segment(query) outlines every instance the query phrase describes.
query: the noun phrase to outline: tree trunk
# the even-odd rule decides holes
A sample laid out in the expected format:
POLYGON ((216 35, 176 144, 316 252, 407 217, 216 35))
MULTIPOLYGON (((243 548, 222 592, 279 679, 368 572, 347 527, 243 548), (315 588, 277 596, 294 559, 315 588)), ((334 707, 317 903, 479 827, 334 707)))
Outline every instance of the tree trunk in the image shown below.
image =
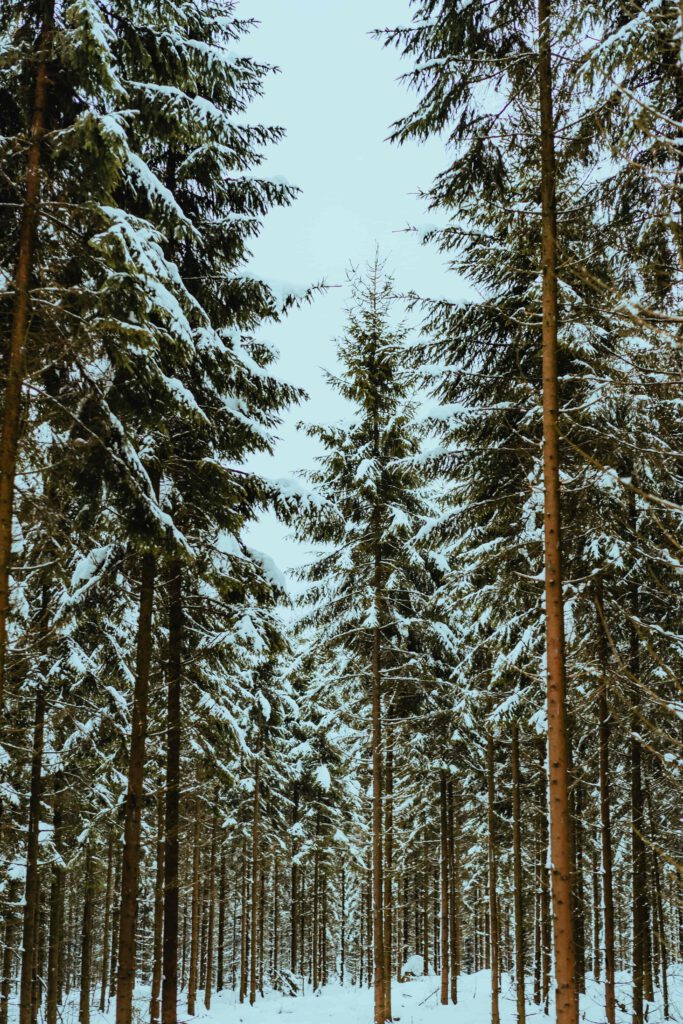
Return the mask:
POLYGON ((219 796, 217 786, 214 791, 214 809, 212 827, 209 866, 208 889, 208 933, 206 959, 205 997, 204 1002, 206 1010, 210 1010, 213 978, 214 942, 215 914, 215 894, 216 856, 218 829, 218 806, 219 796))
MULTIPOLYGON (((647 876, 646 850, 644 840, 644 803, 642 779, 642 751, 639 733, 640 726, 638 713, 639 697, 637 688, 640 670, 639 643, 635 627, 630 625, 630 671, 632 675, 630 761, 631 805, 632 900, 633 969, 632 992, 632 1024, 644 1024, 644 1002, 646 975, 646 960, 648 956, 647 925, 647 898, 646 894, 647 876)), ((638 615, 638 594, 634 588, 632 595, 632 611, 634 616, 638 615)))
POLYGON ((63 924, 64 882, 64 866, 62 858, 62 816, 63 778, 62 771, 55 773, 54 786, 53 823, 53 838, 55 853, 52 869, 52 879, 50 893, 49 936, 46 1007, 46 1024, 57 1024, 59 1003, 61 999, 60 974, 60 966, 63 924))
POLYGON ((81 961, 79 1004, 79 1024, 89 1024, 90 1016, 90 1002, 92 963, 92 929, 93 907, 93 867, 91 851, 89 847, 86 854, 84 873, 84 896, 82 926, 81 961))
POLYGON ((190 949, 188 991, 188 1014, 194 1015, 196 1011, 196 997, 198 977, 199 935, 199 906, 201 897, 200 878, 200 840, 201 818, 201 803, 199 798, 195 798, 194 811, 194 825, 192 871, 192 892, 190 949))
POLYGON ((516 1012, 518 1024, 525 1024, 525 967, 523 877, 521 808, 519 750, 519 725, 515 720, 512 725, 511 760, 512 789, 513 833, 514 916, 515 951, 516 1012))
POLYGON ((39 831, 42 787, 42 765, 44 744, 45 698, 44 691, 40 688, 36 691, 32 752, 26 861, 26 873, 20 989, 19 1024, 32 1024, 33 1006, 33 979, 36 960, 39 889, 39 831))
POLYGON ((340 983, 343 988, 345 979, 346 949, 346 903, 345 870, 342 864, 340 876, 340 983))
POLYGON ((659 855, 656 848, 657 834, 653 812, 651 795, 648 790, 647 796, 650 824, 651 839, 653 844, 652 859, 653 876, 657 922, 656 935, 661 966, 661 984, 664 1020, 668 1020, 670 1016, 668 984, 668 951, 665 930, 665 924, 659 861, 659 855))
POLYGON ((491 967, 491 1024, 500 1024, 499 999, 500 975, 500 950, 497 903, 497 865, 496 830, 494 806, 495 797, 494 758, 494 746, 492 734, 489 732, 487 739, 487 749, 486 760, 487 764, 488 826, 488 872, 491 967))
POLYGON ((165 793, 163 945, 162 998, 162 1024, 177 1024, 178 975, 179 891, 180 887, 179 864, 180 792, 182 635, 183 623, 182 592, 182 572, 179 560, 173 560, 170 565, 169 596, 166 744, 166 770, 165 793))
MULTIPOLYGON (((383 900, 383 886, 382 797, 382 755, 380 637, 380 629, 377 625, 373 631, 371 715, 372 793, 372 893, 374 993, 374 1024, 384 1024, 386 1003, 385 955, 383 936, 384 919, 383 900)), ((375 554, 375 599, 378 618, 381 599, 381 560, 378 548, 375 554)))
POLYGON ((242 874, 241 897, 241 932, 240 955, 240 985, 239 1000, 242 1004, 246 998, 247 988, 247 970, 248 966, 247 953, 248 934, 247 919, 247 879, 248 863, 246 853, 246 839, 243 844, 242 861, 243 867, 242 874))
POLYGON ((600 952, 600 938, 601 932, 600 915, 601 911, 600 904, 600 885, 599 862, 597 851, 593 848, 592 857, 592 873, 593 929, 592 969, 595 982, 599 984, 600 978, 601 961, 600 952))
POLYGON ((0 432, 0 720, 4 715, 4 706, 9 605, 9 578, 11 563, 13 506, 17 456, 22 407, 22 392, 25 367, 25 356, 31 312, 30 290, 33 273, 35 243, 39 212, 43 139, 45 134, 49 79, 48 56, 46 52, 53 25, 53 4, 47 1, 43 6, 43 22, 38 48, 40 55, 36 70, 25 179, 25 196, 22 208, 17 259, 14 281, 14 298, 10 330, 6 353, 2 424, 0 432))
POLYGON ((611 836, 611 793, 609 755, 609 742, 611 725, 607 697, 607 650, 605 632, 600 627, 600 660, 602 677, 598 699, 599 735, 599 777, 603 903, 604 960, 605 980, 605 1014, 607 1024, 615 1024, 616 1014, 615 973, 615 938, 612 853, 611 836))
MULTIPOLYGON (((105 1013, 106 1009, 108 972, 110 951, 110 936, 113 877, 113 855, 114 847, 113 834, 110 833, 107 848, 107 865, 105 899, 103 930, 101 980, 99 1007, 100 1013, 105 1013)), ((56 1019, 48 1024, 56 1024, 56 1019)))
POLYGON ((440 959, 441 973, 440 1000, 442 1005, 447 1005, 449 1001, 449 975, 450 965, 449 942, 449 893, 450 889, 448 845, 448 785, 446 773, 442 768, 440 778, 440 928, 440 959))
POLYGON ((393 971, 392 956, 393 919, 392 914, 393 902, 393 742, 389 728, 387 728, 387 752, 386 756, 384 804, 385 808, 385 824, 384 845, 385 849, 384 870, 384 901, 383 905, 384 921, 383 939, 385 959, 385 1004, 384 1011, 386 1021, 392 1020, 391 980, 393 971))
POLYGON ((152 647, 152 620, 155 574, 155 557, 147 552, 141 558, 141 581, 137 640, 136 673, 133 701, 130 749, 124 823, 124 837, 122 863, 120 912, 119 917, 118 968, 116 1002, 116 1024, 132 1024, 133 992, 135 981, 136 941, 136 926, 139 878, 141 817, 144 792, 145 756, 150 670, 152 647))
POLYGON ((573 887, 575 931, 575 952, 577 983, 578 993, 585 993, 585 978, 586 966, 585 943, 585 918, 583 872, 583 784, 580 775, 576 771, 574 782, 574 841, 575 867, 573 887))
POLYGON ((554 932, 557 1024, 578 1024, 578 1008, 572 915, 571 879, 573 866, 568 778, 569 746, 566 712, 565 646, 562 583, 558 423, 559 417, 558 372, 557 364, 558 324, 556 181, 550 19, 550 0, 538 0, 539 45, 538 65, 541 141, 542 255, 542 333, 545 593, 546 623, 547 697, 551 870, 554 932))
POLYGON ((261 769, 259 755, 257 754, 254 777, 254 793, 252 835, 252 877, 251 900, 251 936, 250 941, 251 951, 249 989, 249 1003, 253 1006, 256 1000, 258 947, 257 941, 258 933, 258 917, 260 897, 260 846, 261 842, 260 829, 260 779, 261 769))
POLYGON ((551 940, 550 895, 548 862, 549 858, 548 842, 547 789, 547 776, 545 764, 546 747, 543 741, 539 741, 538 747, 539 763, 539 786, 538 790, 539 808, 539 855, 538 868, 540 900, 540 929, 541 959, 540 964, 541 998, 546 1014, 548 1013, 551 962, 551 940))
POLYGON ((295 830, 298 823, 299 789, 295 784, 294 790, 292 814, 291 874, 291 891, 290 920, 291 924, 290 945, 291 952, 290 965, 292 973, 296 975, 298 967, 298 949, 297 945, 298 935, 298 865, 296 860, 297 852, 297 844, 295 836, 295 830))
POLYGON ((224 847, 221 842, 219 874, 219 905, 217 951, 217 971, 216 986, 217 992, 221 992, 224 987, 225 936, 226 922, 226 902, 227 898, 226 883, 226 860, 224 847))
POLYGON ((0 997, 0 1024, 8 1024, 9 999, 12 986, 13 964, 16 955, 15 942, 18 921, 14 906, 14 902, 16 898, 15 884, 10 880, 6 897, 4 929, 3 936, 4 946, 2 962, 2 985, 0 997))
POLYGON ((109 977, 109 992, 110 998, 115 998, 116 994, 116 990, 118 959, 119 910, 120 904, 119 898, 121 883, 121 872, 122 868, 121 855, 117 844, 115 848, 115 878, 112 919, 111 944, 111 951, 109 977))
POLYGON ((162 953, 164 898, 164 799, 163 794, 160 789, 157 795, 157 832, 156 855, 156 871, 154 891, 153 950, 153 963, 150 1006, 150 1018, 151 1024, 158 1024, 160 1012, 160 994, 162 978, 162 953))
POLYGON ((453 1004, 457 1004, 458 998, 458 977, 461 969, 460 956, 461 939, 460 920, 461 901, 460 892, 460 858, 459 851, 460 815, 460 805, 456 808, 454 804, 454 786, 452 778, 448 779, 448 850, 450 882, 449 913, 450 989, 450 999, 453 1004))
POLYGON ((319 973, 319 894, 320 882, 319 859, 319 814, 316 820, 316 828, 314 858, 313 889, 312 941, 312 985, 314 994, 318 990, 320 982, 319 973))

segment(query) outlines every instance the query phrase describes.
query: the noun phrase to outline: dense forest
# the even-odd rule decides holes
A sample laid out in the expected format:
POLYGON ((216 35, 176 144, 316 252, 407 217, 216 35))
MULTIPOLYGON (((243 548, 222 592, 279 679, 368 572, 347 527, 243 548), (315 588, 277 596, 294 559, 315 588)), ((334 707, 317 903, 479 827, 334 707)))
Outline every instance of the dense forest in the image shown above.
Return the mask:
POLYGON ((426 991, 457 1022, 462 986, 474 975, 489 1024, 549 1015, 559 1023, 679 1020, 683 1007, 682 654, 683 368, 683 9, 671 0, 412 0, 401 27, 378 28, 374 45, 401 52, 412 110, 390 128, 397 162, 406 143, 440 140, 444 167, 421 199, 438 223, 422 235, 470 290, 465 301, 400 291, 380 256, 349 276, 347 320, 339 324, 338 366, 325 385, 348 406, 343 421, 301 424, 320 452, 315 468, 296 482, 253 472, 253 457, 276 452, 281 417, 306 396, 277 375, 277 352, 262 336, 300 303, 317 301, 317 287, 291 294, 250 273, 251 246, 274 208, 296 204, 297 188, 262 172, 263 156, 287 129, 254 122, 249 107, 272 82, 272 68, 246 56, 250 3, 231 0, 7 0, 0 6, 0 384, 0 1024, 188 1022, 227 992, 251 1014, 276 993, 290 1014, 321 990, 367 990, 367 1020, 391 1021, 396 991, 430 978, 426 991), (271 559, 248 545, 248 527, 273 511, 310 554, 298 573, 297 600, 271 559))

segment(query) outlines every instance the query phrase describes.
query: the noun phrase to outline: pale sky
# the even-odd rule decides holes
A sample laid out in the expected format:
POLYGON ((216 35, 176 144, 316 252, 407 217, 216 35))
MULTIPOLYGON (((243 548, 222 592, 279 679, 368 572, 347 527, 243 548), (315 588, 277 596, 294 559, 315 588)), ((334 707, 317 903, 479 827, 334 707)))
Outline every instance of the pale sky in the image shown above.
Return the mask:
MULTIPOLYGON (((416 196, 419 188, 426 188, 446 160, 440 143, 397 147, 385 141, 391 122, 411 108, 413 98, 397 79, 406 68, 395 51, 385 49, 368 35, 371 29, 408 22, 411 15, 407 0, 243 0, 239 14, 257 18, 260 24, 242 45, 246 53, 278 66, 282 72, 269 80, 265 97, 251 108, 250 118, 285 127, 288 138, 270 151, 265 170, 302 188, 302 195, 289 209, 268 214, 249 272, 302 287, 323 279, 330 285, 344 286, 348 264, 359 265, 372 258, 377 243, 395 277, 398 290, 414 289, 424 295, 455 295, 461 284, 444 270, 444 259, 402 229, 409 225, 422 227, 435 221, 416 196)), ((275 458, 258 460, 255 468, 271 477, 288 477, 311 464, 316 449, 294 426, 298 421, 327 422, 344 416, 344 408, 323 379, 322 368, 335 369, 335 339, 343 332, 347 287, 335 287, 291 315, 268 336, 282 351, 278 374, 306 388, 311 398, 287 417, 275 458)), ((301 563, 307 557, 275 519, 268 516, 248 533, 247 542, 270 555, 282 570, 301 563)))

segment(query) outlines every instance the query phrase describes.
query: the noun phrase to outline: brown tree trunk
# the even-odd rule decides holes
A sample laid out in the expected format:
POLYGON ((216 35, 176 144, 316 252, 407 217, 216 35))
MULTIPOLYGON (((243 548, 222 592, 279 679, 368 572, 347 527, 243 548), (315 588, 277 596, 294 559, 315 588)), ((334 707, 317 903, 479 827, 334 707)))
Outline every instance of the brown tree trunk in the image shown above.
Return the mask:
POLYGON ((525 1024, 525 962, 522 841, 519 747, 519 725, 515 720, 512 725, 511 760, 512 789, 513 833, 514 916, 516 1005, 518 1024, 525 1024))
POLYGON ((218 807, 219 799, 217 786, 214 791, 214 807, 209 864, 208 891, 208 931, 206 961, 205 996, 204 1002, 206 1010, 210 1010, 213 979, 214 942, 215 914, 215 894, 216 857, 218 830, 218 807))
MULTIPOLYGON (((373 632, 371 714, 372 794, 372 885, 374 1000, 374 1024, 384 1024, 387 1000, 385 970, 383 888, 383 859, 382 820, 383 814, 381 696, 381 675, 380 654, 381 646, 380 629, 377 625, 373 632)), ((381 557, 377 547, 375 558, 375 600, 378 619, 381 603, 381 557)))
POLYGON ((57 1024, 59 1003, 61 998, 60 977, 60 963, 63 925, 64 879, 64 867, 62 859, 62 817, 63 779, 62 771, 55 773, 53 805, 53 838, 55 853, 52 869, 52 877, 50 893, 49 935, 46 1006, 46 1024, 57 1024))
POLYGON ((538 799, 539 803, 539 853, 538 868, 540 924, 540 950, 541 954, 540 965, 541 1001, 547 1015, 548 1011, 551 963, 551 930, 549 873, 547 865, 548 854, 547 777, 545 762, 546 747, 542 740, 538 742, 539 774, 538 799))
POLYGON ((217 950, 217 973, 216 986, 217 992, 221 992, 224 987, 225 936, 226 922, 226 902, 227 898, 226 881, 226 866, 225 849, 221 842, 219 874, 219 904, 217 950))
POLYGON ((452 778, 448 779, 448 848, 450 884, 449 911, 450 989, 450 999, 453 1004, 457 1004, 458 998, 458 977, 461 969, 460 956, 461 939, 460 918, 461 907, 460 886, 460 857, 459 853, 460 813, 460 805, 456 808, 454 802, 454 787, 452 778))
POLYGON ((313 891, 312 939, 312 985, 314 994, 318 989, 320 983, 319 972, 319 896, 320 882, 319 859, 319 815, 316 824, 316 830, 314 856, 313 891))
MULTIPOLYGON (((102 947, 102 959, 99 1010, 103 1014, 106 1010, 107 985, 110 950, 110 939, 113 875, 113 859, 114 845, 113 834, 110 833, 107 848, 107 865, 102 947)), ((56 1019, 49 1024, 56 1024, 56 1019)))
POLYGON ((9 999, 12 986, 13 966, 17 951, 15 945, 18 921, 14 906, 17 895, 14 882, 10 881, 6 895, 3 938, 4 946, 2 961, 2 983, 0 997, 0 1024, 8 1024, 9 999))
POLYGON ((602 676, 598 699, 599 735, 599 778, 603 907, 604 955, 605 985, 605 1014, 607 1024, 615 1024, 616 1012, 615 973, 615 938, 611 814, 611 787, 609 757, 609 742, 611 725, 607 697, 607 648, 604 630, 599 626, 600 659, 602 676))
POLYGON ((290 919, 291 923, 290 946, 291 951, 290 966, 293 974, 297 974, 298 964, 298 876, 297 849, 298 845, 294 836, 294 832, 298 822, 299 793, 298 786, 295 785, 294 789, 292 815, 291 871, 291 890, 290 919))
POLYGON ((4 705, 9 604, 9 578, 11 563, 12 525, 17 455, 21 419, 25 356, 31 312, 30 290, 33 273, 35 242, 38 222, 41 179, 42 150, 45 133, 49 80, 47 49, 53 25, 53 4, 48 2, 43 5, 43 23, 38 48, 40 55, 37 62, 25 179, 25 193, 19 232, 19 243, 14 281, 14 298, 11 323, 6 353, 2 422, 0 433, 0 719, 4 712, 4 705))
POLYGON ((156 871, 154 891, 153 950, 153 965, 150 1004, 150 1018, 151 1024, 158 1024, 160 1012, 160 996, 162 977, 162 950, 163 928, 164 898, 164 798, 160 789, 157 795, 157 832, 156 855, 156 871))
POLYGON ((578 1004, 572 914, 571 880, 573 865, 568 777, 569 745, 566 709, 565 649, 562 583, 558 423, 559 417, 558 371, 557 367, 558 321, 556 180, 550 21, 550 0, 538 0, 539 47, 538 52, 538 72, 541 139, 542 261, 542 336, 545 592, 546 624, 547 698, 551 872, 554 933, 557 1024, 578 1024, 578 1004))
POLYGON ((132 1024, 133 994, 135 979, 136 941, 136 926, 139 879, 141 819, 145 771, 145 748, 147 724, 150 666, 152 649, 152 621, 155 575, 155 558, 150 552, 141 557, 141 578, 137 642, 136 667, 124 826, 119 924, 117 992, 116 997, 116 1024, 132 1024))
POLYGON ((450 889, 448 845, 448 785, 446 773, 442 768, 440 779, 440 931, 440 961, 441 971, 440 1000, 442 1005, 447 1005, 449 1001, 449 975, 450 965, 449 942, 449 893, 450 889))
POLYGON ((109 975, 109 994, 111 999, 116 996, 116 990, 118 959, 118 945, 120 894, 122 864, 120 851, 117 843, 115 847, 115 879, 113 904, 111 940, 111 951, 109 975))
POLYGON ((92 929, 93 907, 93 867, 91 850, 88 848, 85 861, 83 886, 84 890, 83 915, 82 922, 81 965, 79 1003, 79 1024, 89 1024, 90 1016, 90 1003, 92 964, 92 929))
POLYGON ((164 830, 164 877, 162 1003, 162 1024, 177 1024, 178 975, 179 891, 180 887, 179 866, 180 794, 182 635, 183 623, 182 588, 182 570, 179 560, 173 560, 170 565, 169 592, 166 742, 165 815, 164 830))
POLYGON ((597 851, 594 849, 592 855, 592 873, 593 929, 592 969, 595 982, 599 984, 600 978, 601 961, 600 952, 600 942, 601 928, 600 917, 601 913, 600 902, 600 885, 599 862, 597 851))
POLYGON ((200 878, 200 841, 201 819, 201 801, 196 797, 194 808, 194 825, 192 871, 191 933, 190 940, 189 974, 188 987, 188 1014, 194 1015, 196 1011, 196 997, 198 978, 199 932, 199 906, 201 897, 200 878))
POLYGON ((668 1020, 670 1016, 668 981, 668 946, 665 931, 665 923, 659 860, 659 855, 656 848, 657 838, 657 832, 652 807, 652 800, 648 790, 647 796, 650 824, 651 839, 653 844, 652 859, 653 877, 657 923, 656 932, 656 938, 661 966, 661 984, 664 1020, 668 1020))
POLYGON ((340 876, 340 984, 344 987, 345 977, 346 955, 346 889, 345 870, 342 864, 340 876))
POLYGON ((575 935, 575 952, 577 985, 578 993, 585 993, 586 956, 585 951, 585 918, 583 872, 583 783, 579 774, 575 772, 574 789, 574 838, 575 868, 573 884, 575 935))
POLYGON ((257 749, 254 777, 254 790, 252 836, 252 880, 251 903, 251 954, 249 988, 249 1003, 253 1006, 256 1000, 257 982, 257 961, 258 955, 257 940, 258 916, 260 896, 260 849, 261 845, 260 826, 260 796, 261 774, 260 755, 257 749))
POLYGON ((385 785, 384 804, 385 808, 384 861, 384 900, 383 904, 384 922, 383 940, 385 959, 385 1003, 384 1011, 387 1022, 392 1019, 391 981, 393 970, 392 959, 393 911, 393 765, 394 761, 393 742, 389 728, 387 728, 387 747, 385 773, 385 785))
POLYGON ((38 941, 37 927, 38 923, 39 879, 39 831, 42 785, 42 764, 44 744, 45 698, 44 691, 40 687, 36 693, 32 751, 26 862, 26 873, 20 989, 19 1024, 32 1024, 33 1006, 33 981, 38 941))
MULTIPOLYGON (((640 671, 639 644, 635 626, 630 627, 630 671, 633 678, 631 702, 632 706, 630 752, 632 880, 632 923, 633 945, 632 1016, 633 1024, 643 1024, 648 952, 647 917, 648 912, 646 891, 647 879, 646 850, 644 840, 644 800, 642 780, 642 750, 639 735, 640 726, 638 713, 639 697, 637 689, 640 671)), ((638 616, 638 595, 635 588, 632 595, 633 615, 638 616)))
POLYGON ((242 1004, 246 998, 247 988, 247 974, 248 964, 247 955, 248 933, 248 920, 247 915, 248 911, 247 894, 247 879, 248 863, 246 853, 246 839, 243 844, 242 861, 243 866, 242 873, 241 898, 241 932, 240 955, 240 985, 239 1000, 242 1004))
POLYGON ((497 858, 495 812, 494 744, 492 734, 488 732, 486 760, 487 765, 488 857, 489 915, 491 961, 491 1024, 500 1024, 499 1000, 500 978, 500 950, 497 903, 497 858))

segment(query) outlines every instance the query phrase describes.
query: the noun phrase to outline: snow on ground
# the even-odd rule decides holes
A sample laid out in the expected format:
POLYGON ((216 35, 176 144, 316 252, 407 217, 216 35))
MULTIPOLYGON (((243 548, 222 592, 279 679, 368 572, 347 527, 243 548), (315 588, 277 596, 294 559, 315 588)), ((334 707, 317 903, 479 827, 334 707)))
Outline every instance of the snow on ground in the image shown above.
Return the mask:
MULTIPOLYGON (((370 989, 331 984, 314 995, 307 986, 302 996, 292 998, 270 991, 251 1008, 248 1003, 240 1005, 235 993, 230 990, 212 996, 211 1011, 204 1010, 203 993, 199 993, 196 1017, 188 1018, 185 1004, 179 1007, 178 1020, 184 1024, 274 1024, 278 1022, 296 1024, 372 1024, 372 993, 370 989)), ((393 983, 393 1017, 405 1024, 490 1024, 490 972, 482 971, 472 975, 462 975, 459 979, 459 1000, 457 1005, 441 1006, 439 1002, 439 980, 437 976, 421 977, 403 984, 393 983)), ((588 990, 581 1003, 581 1021, 587 1024, 604 1024, 602 989, 588 978, 588 990)), ((683 1021, 683 965, 678 965, 670 971, 670 1021, 683 1021)), ((501 1024, 516 1024, 513 981, 504 974, 501 995, 501 1024)), ((630 1024, 627 1006, 630 985, 626 973, 617 976, 618 1024, 630 1024)), ((146 1024, 149 1018, 149 990, 141 986, 136 992, 136 1024, 146 1024)), ((61 1015, 61 1024, 78 1024, 77 993, 72 1000, 68 1000, 61 1015)), ((548 1018, 538 1006, 528 1003, 527 1020, 536 1024, 554 1020, 552 1004, 548 1018)), ((664 1021, 659 991, 656 1003, 648 1007, 647 1024, 660 1024, 664 1021)), ((105 1015, 93 1010, 90 1024, 111 1024, 114 1018, 114 1004, 105 1015)))

